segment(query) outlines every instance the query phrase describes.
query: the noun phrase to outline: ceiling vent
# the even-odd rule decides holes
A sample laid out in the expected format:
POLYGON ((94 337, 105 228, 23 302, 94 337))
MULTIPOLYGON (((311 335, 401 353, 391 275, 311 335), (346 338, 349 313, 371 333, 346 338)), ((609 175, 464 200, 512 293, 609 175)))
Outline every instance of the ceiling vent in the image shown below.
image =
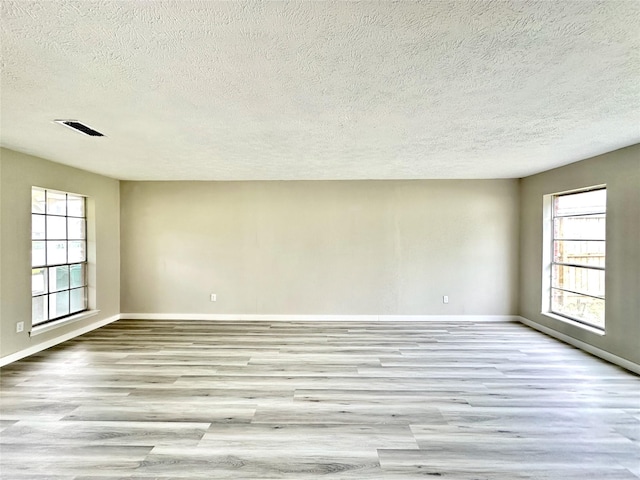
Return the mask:
POLYGON ((99 137, 105 135, 76 120, 54 120, 54 122, 65 126, 81 133, 85 135, 99 137))

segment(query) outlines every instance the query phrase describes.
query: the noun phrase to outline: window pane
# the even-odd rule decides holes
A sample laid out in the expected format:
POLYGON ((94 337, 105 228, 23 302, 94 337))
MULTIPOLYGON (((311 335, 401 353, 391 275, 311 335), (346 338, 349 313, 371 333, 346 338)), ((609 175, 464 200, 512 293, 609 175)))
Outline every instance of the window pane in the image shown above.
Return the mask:
POLYGON ((68 224, 68 239, 85 239, 85 220, 81 218, 67 218, 68 224))
POLYGON ((32 213, 38 213, 45 214, 45 190, 43 189, 33 187, 32 190, 32 213))
POLYGON ((48 293, 47 278, 47 268, 37 268, 32 270, 32 295, 42 295, 48 293))
POLYGON ((595 266, 605 268, 605 241, 570 241, 556 240, 554 243, 554 262, 567 263, 582 265, 595 266))
POLYGON ((70 313, 81 311, 86 309, 85 292, 86 289, 84 287, 82 288, 74 289, 70 291, 70 313))
POLYGON ((604 297, 605 292, 604 288, 605 272, 602 270, 595 270, 586 268, 556 265, 553 265, 552 272, 552 287, 560 288, 590 295, 604 297))
POLYGON ((602 189, 592 191, 563 195, 555 196, 555 216, 580 215, 591 213, 597 213, 606 211, 606 189, 602 189))
POLYGON ((577 217, 562 217, 554 219, 554 239, 591 240, 605 240, 606 224, 605 215, 593 215, 595 216, 577 217))
POLYGON ((66 228, 67 226, 66 217, 47 216, 46 219, 47 228, 46 237, 50 240, 63 239, 67 239, 67 233, 66 228))
POLYGON ((32 241, 32 266, 41 266, 46 264, 45 245, 45 241, 32 241))
POLYGON ((605 324, 605 301, 603 300, 562 291, 554 289, 552 289, 552 311, 576 319, 580 320, 600 328, 604 328, 605 324))
POLYGON ((67 262, 67 241, 47 241, 47 265, 63 264, 67 262))
POLYGON ((58 215, 66 215, 66 194, 62 193, 47 191, 46 197, 47 205, 47 214, 58 215))
POLYGON ((77 217, 85 217, 85 201, 84 197, 70 194, 67 194, 67 205, 68 211, 67 215, 77 217))
POLYGON ((43 215, 32 214, 32 239, 36 240, 40 239, 45 240, 45 216, 43 215))
POLYGON ((69 266, 62 266, 49 268, 49 292, 55 292, 61 290, 69 289, 69 266))
POLYGON ((69 291, 65 291, 61 292, 55 293, 49 295, 49 318, 51 319, 67 315, 69 314, 69 291))
POLYGON ((74 288, 84 286, 86 285, 85 264, 76 264, 70 266, 70 288, 74 288))
POLYGON ((69 262, 82 262, 86 260, 85 242, 81 241, 69 241, 69 262))
POLYGON ((32 297, 32 325, 35 325, 44 321, 48 319, 47 312, 47 295, 43 295, 45 296, 32 297))

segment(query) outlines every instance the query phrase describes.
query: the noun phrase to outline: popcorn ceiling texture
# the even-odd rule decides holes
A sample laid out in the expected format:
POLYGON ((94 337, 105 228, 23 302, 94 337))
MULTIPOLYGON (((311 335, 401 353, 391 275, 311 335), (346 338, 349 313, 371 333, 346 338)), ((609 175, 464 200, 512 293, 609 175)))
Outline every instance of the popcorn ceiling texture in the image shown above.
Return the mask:
POLYGON ((640 139, 640 1, 563 1, 303 2, 188 2, 22 1, 2 1, 1 145, 120 179, 137 180, 373 179, 521 177, 635 143, 640 139), (88 138, 50 122, 59 118, 78 119, 106 134, 106 138, 88 138))

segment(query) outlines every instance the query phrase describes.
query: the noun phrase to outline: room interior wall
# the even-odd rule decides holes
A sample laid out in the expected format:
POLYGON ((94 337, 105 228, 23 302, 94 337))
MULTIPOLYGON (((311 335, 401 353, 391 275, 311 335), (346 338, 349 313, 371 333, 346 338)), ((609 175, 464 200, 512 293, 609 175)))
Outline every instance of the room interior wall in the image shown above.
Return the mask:
POLYGON ((3 280, 0 286, 0 358, 5 358, 18 352, 37 349, 39 345, 49 345, 77 330, 117 317, 120 311, 120 282, 119 181, 3 148, 0 151, 0 198, 1 202, 0 261, 0 275, 3 280), (93 219, 88 218, 90 251, 96 256, 90 259, 90 275, 94 277, 94 284, 89 286, 95 291, 95 307, 101 311, 93 317, 63 326, 34 336, 30 336, 31 316, 31 186, 37 186, 86 195, 88 199, 88 210, 93 219), (16 334, 16 322, 25 321, 25 330, 16 334))
POLYGON ((640 363, 640 145, 636 145, 535 175, 521 180, 520 239, 520 291, 519 295, 521 316, 535 323, 593 346, 636 364, 640 363), (543 196, 606 183, 607 188, 606 253, 606 284, 605 331, 603 335, 552 318, 541 313, 542 298, 543 244, 543 196))
POLYGON ((336 315, 520 315, 531 322, 640 365, 640 294, 640 144, 520 180, 465 180, 274 182, 122 182, 5 149, 0 149, 0 358, 56 341, 83 327, 118 316, 119 312, 150 313, 336 315), (607 252, 607 328, 604 337, 540 314, 542 289, 542 196, 601 183, 608 185, 607 252), (34 185, 88 195, 95 215, 97 316, 30 338, 30 273, 30 187, 34 185), (15 333, 16 321, 26 321, 25 333, 15 333), (209 293, 217 293, 218 302, 209 302, 209 293), (442 295, 449 295, 450 304, 442 304, 442 295))
POLYGON ((519 181, 515 180, 421 180, 411 181, 121 182, 122 261, 121 266, 121 312, 126 313, 329 315, 516 315, 517 311, 519 181), (217 302, 210 302, 210 293, 217 294, 217 302), (449 304, 443 304, 443 295, 449 295, 449 304))

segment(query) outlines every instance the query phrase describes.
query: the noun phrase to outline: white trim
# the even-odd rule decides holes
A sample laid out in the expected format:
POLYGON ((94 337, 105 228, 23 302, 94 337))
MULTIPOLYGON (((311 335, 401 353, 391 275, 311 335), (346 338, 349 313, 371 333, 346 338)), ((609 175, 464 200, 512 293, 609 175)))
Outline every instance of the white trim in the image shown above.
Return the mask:
POLYGON ((7 365, 16 361, 34 354, 51 347, 59 344, 86 333, 116 321, 120 319, 120 315, 116 315, 97 321, 86 326, 72 331, 39 344, 33 346, 12 354, 0 358, 0 367, 7 365))
POLYGON ((554 320, 559 321, 590 332, 600 336, 605 336, 606 333, 605 330, 573 320, 569 318, 558 315, 551 312, 541 312, 541 315, 545 316, 554 320))
POLYGON ((348 322, 352 321, 363 322, 423 322, 472 321, 476 322, 497 321, 519 321, 520 317, 513 315, 298 315, 268 314, 195 314, 173 313, 168 314, 150 313, 122 313, 119 318, 124 319, 159 320, 198 320, 229 321, 291 321, 312 322, 316 321, 327 322, 348 322))
POLYGON ((72 323, 89 318, 98 314, 99 314, 100 310, 88 310, 72 316, 64 318, 60 320, 47 323, 43 325, 39 325, 33 326, 29 334, 31 337, 36 336, 63 326, 72 323))
POLYGON ((557 339, 574 346, 589 353, 637 374, 640 375, 640 365, 594 346, 542 325, 520 316, 519 321, 528 326, 551 336, 557 339))

